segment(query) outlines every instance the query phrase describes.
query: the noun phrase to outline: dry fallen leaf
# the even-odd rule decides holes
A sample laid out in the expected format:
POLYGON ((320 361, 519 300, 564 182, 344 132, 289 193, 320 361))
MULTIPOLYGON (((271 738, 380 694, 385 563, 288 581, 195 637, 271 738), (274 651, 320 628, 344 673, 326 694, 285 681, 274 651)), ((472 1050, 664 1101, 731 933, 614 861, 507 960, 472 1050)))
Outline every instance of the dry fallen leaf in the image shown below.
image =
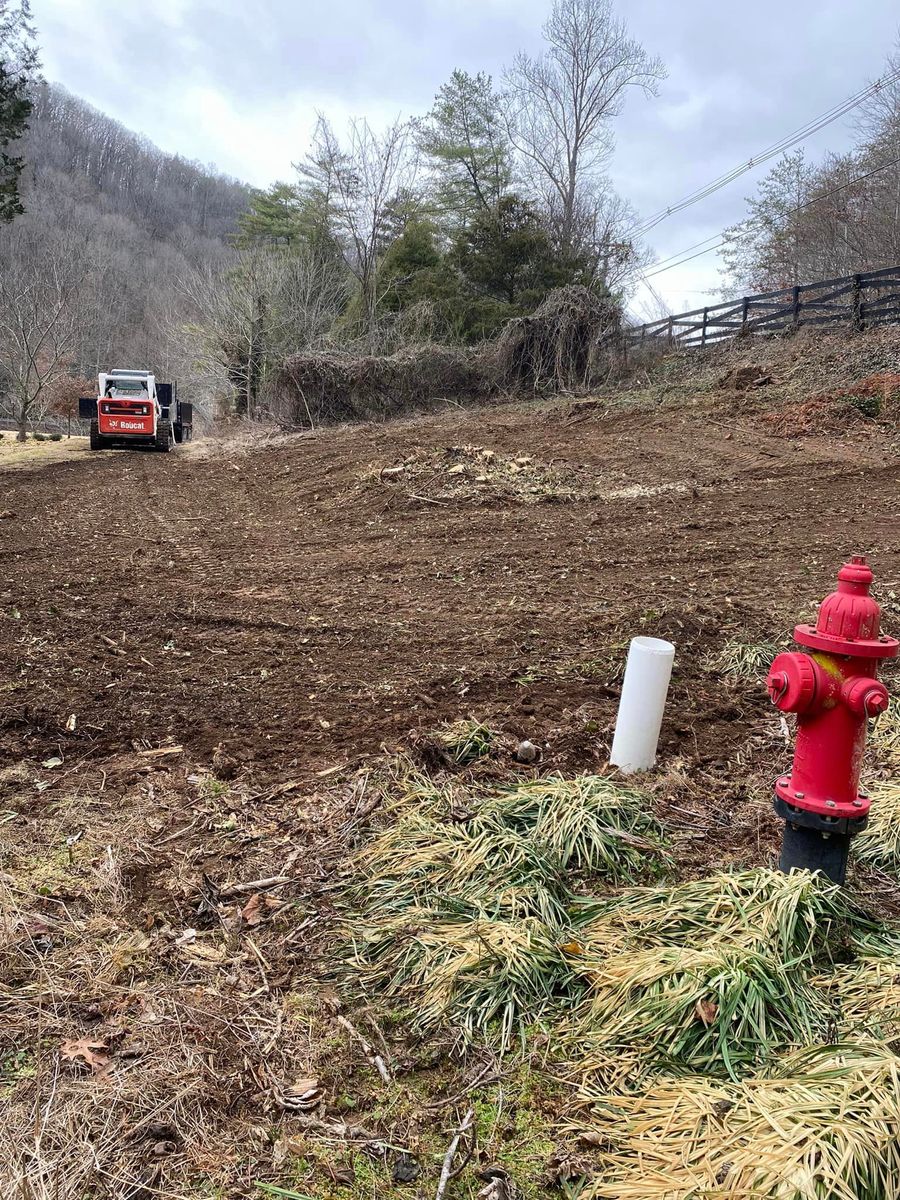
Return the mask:
POLYGON ((317 1077, 304 1077, 297 1080, 285 1089, 281 1097, 281 1103, 285 1108, 300 1111, 308 1111, 317 1107, 322 1098, 323 1093, 317 1077))
POLYGON ((718 1008, 717 1004, 711 1001, 702 999, 697 1001, 695 1008, 695 1013, 705 1026, 710 1026, 716 1019, 718 1012, 718 1008))
POLYGON ((263 899, 260 893, 254 893, 242 910, 242 916, 245 923, 249 926, 256 926, 260 924, 264 915, 263 904, 263 899))
POLYGON ((78 1039, 65 1039, 61 1044, 61 1057, 65 1060, 80 1061, 89 1066, 94 1074, 100 1076, 105 1075, 109 1069, 110 1057, 106 1052, 109 1048, 105 1043, 84 1038, 78 1039))

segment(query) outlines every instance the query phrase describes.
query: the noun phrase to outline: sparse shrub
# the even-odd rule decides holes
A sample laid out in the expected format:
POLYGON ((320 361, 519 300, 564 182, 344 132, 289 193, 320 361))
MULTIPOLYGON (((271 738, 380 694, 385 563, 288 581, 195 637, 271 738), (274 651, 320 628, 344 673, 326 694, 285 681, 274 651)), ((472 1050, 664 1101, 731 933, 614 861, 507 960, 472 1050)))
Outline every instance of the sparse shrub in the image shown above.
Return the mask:
POLYGON ((49 440, 53 442, 58 442, 62 440, 62 434, 58 432, 55 432, 50 435, 49 440))
POLYGON ((881 414, 882 403, 880 395, 872 392, 866 393, 855 393, 848 390, 847 399, 851 406, 868 418, 876 418, 881 414))
POLYGON ((33 440, 37 442, 42 442, 46 440, 46 435, 36 431, 33 435, 33 440))

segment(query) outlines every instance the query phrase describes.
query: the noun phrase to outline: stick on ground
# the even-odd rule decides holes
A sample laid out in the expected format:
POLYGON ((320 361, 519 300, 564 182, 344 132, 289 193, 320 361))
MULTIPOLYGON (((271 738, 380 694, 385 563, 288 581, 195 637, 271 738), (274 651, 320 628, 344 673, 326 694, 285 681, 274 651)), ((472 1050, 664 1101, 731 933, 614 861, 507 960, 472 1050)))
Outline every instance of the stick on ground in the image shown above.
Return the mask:
POLYGON ((474 1122, 474 1108, 470 1107, 467 1111, 450 1144, 444 1159, 437 1189, 434 1200, 443 1200, 449 1182, 453 1175, 453 1163, 462 1139, 474 1122))

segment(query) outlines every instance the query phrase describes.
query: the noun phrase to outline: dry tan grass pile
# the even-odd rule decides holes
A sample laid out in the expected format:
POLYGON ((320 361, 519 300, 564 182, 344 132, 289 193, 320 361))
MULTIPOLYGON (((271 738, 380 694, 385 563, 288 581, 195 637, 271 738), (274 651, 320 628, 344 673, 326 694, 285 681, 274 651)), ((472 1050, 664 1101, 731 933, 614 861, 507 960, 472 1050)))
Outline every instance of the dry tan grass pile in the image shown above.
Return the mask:
POLYGON ((591 1097, 597 1144, 597 1176, 580 1195, 591 1200, 816 1200, 885 1200, 895 1194, 900 1171, 900 1060, 888 1046, 824 1046, 793 1054, 773 1066, 771 1072, 735 1083, 719 1083, 704 1077, 662 1078, 635 1095, 597 1094, 591 1097))
POLYGON ((444 788, 414 770, 398 770, 392 782, 388 825, 354 860, 360 909, 348 925, 354 942, 353 967, 368 994, 385 996, 404 1005, 414 1026, 428 1031, 451 1025, 469 1041, 498 1027, 500 1045, 507 1048, 528 1022, 542 1020, 566 1006, 581 991, 565 953, 574 946, 573 928, 585 919, 585 911, 575 912, 578 880, 589 877, 621 882, 656 869, 664 858, 660 832, 643 794, 598 776, 536 778, 502 786, 450 784, 444 788))
POLYGON ((853 839, 851 845, 857 860, 900 875, 900 698, 893 697, 886 712, 877 719, 870 737, 870 746, 881 769, 880 773, 867 784, 871 805, 868 823, 865 829, 853 839))
POLYGON ((574 1022, 573 1035, 582 1075, 604 1078, 617 1071, 616 1059, 621 1053, 639 1059, 647 1069, 728 1074, 735 1078, 765 1063, 776 1052, 796 1044, 806 1045, 827 1034, 831 1009, 825 997, 812 986, 812 979, 829 964, 831 945, 851 935, 869 944, 877 929, 850 905, 839 889, 806 872, 785 875, 776 871, 758 870, 716 875, 671 886, 629 889, 614 897, 579 934, 579 944, 571 958, 574 971, 588 983, 588 999, 574 1022))

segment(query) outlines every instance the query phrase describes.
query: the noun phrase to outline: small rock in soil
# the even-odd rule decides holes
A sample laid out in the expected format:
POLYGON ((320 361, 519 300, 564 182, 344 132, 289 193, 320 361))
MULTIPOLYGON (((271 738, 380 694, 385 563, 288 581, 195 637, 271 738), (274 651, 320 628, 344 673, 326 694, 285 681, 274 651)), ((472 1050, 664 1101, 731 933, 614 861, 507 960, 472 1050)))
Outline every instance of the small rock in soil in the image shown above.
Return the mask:
POLYGON ((540 748, 527 739, 519 743, 515 752, 515 758, 518 762, 525 763, 534 763, 540 756, 540 748))
POLYGON ((419 1176, 421 1168, 417 1160, 413 1157, 404 1153, 400 1153, 395 1161, 393 1169, 393 1178, 394 1182, 403 1183, 410 1183, 415 1181, 419 1176))

